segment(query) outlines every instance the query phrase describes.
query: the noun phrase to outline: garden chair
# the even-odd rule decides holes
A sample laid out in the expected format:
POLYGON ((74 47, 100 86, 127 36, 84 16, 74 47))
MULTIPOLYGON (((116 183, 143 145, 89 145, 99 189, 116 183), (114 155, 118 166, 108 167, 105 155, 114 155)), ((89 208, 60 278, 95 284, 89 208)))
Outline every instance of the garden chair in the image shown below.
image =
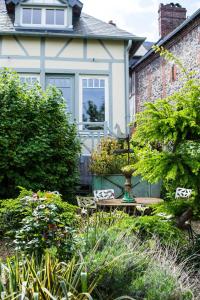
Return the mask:
MULTIPOLYGON (((177 222, 177 226, 182 229, 186 229, 188 231, 189 237, 192 241, 194 238, 193 230, 191 224, 192 213, 192 209, 190 208, 188 208, 186 212, 183 213, 180 217, 177 222)), ((178 199, 188 199, 190 198, 192 193, 192 189, 180 188, 179 186, 176 190, 175 198, 178 199)))
POLYGON ((81 210, 81 214, 83 215, 87 215, 88 213, 88 211, 93 212, 97 207, 96 202, 94 198, 94 197, 78 196, 76 197, 78 205, 79 206, 81 210))
POLYGON ((105 190, 95 190, 94 193, 94 197, 95 201, 106 200, 115 199, 114 189, 109 189, 105 190))
POLYGON ((192 189, 180 188, 179 186, 176 190, 175 198, 177 199, 182 198, 190 198, 190 197, 192 193, 192 189))

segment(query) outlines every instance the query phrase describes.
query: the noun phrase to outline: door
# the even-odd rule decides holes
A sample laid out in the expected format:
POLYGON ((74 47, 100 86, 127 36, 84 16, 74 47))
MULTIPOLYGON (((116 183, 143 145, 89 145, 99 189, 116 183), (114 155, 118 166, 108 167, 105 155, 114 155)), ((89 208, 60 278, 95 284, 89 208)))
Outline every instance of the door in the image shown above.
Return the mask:
POLYGON ((63 96, 66 102, 67 108, 67 112, 68 112, 72 114, 73 117, 74 115, 74 79, 72 76, 64 75, 48 75, 46 79, 46 86, 51 85, 55 86, 56 87, 60 90, 61 90, 63 96))

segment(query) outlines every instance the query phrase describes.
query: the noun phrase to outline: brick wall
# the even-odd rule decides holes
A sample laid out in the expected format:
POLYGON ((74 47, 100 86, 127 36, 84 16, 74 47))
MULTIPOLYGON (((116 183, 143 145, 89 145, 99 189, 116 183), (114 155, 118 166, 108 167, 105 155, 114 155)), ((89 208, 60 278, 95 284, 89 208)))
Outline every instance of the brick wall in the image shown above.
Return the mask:
MULTIPOLYGON (((167 62, 162 58, 155 54, 152 55, 135 67, 134 71, 135 73, 135 88, 136 110, 137 112, 144 109, 144 103, 149 101, 153 102, 159 98, 163 98, 177 90, 183 85, 183 82, 179 81, 180 76, 180 72, 177 66, 172 65, 171 63, 167 62)), ((193 70, 197 73, 196 77, 200 77, 200 19, 198 19, 189 27, 185 28, 185 30, 179 34, 164 46, 166 48, 174 54, 178 58, 182 61, 184 66, 189 70, 193 70)))
POLYGON ((179 4, 175 4, 171 3, 172 4, 165 4, 167 5, 161 4, 160 3, 158 14, 159 12, 159 33, 161 37, 165 36, 175 29, 176 28, 185 20, 186 20, 186 9, 181 7, 179 4))

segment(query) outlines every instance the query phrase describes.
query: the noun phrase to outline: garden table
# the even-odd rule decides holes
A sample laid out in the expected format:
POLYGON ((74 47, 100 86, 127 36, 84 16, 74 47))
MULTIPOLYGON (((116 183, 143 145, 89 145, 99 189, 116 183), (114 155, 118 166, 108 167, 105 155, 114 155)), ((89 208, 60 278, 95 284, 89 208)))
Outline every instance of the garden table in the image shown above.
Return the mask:
POLYGON ((135 198, 135 202, 131 203, 126 203, 121 199, 117 199, 101 200, 97 202, 97 210, 101 210, 101 209, 106 211, 108 210, 119 209, 123 209, 128 213, 132 213, 136 211, 138 205, 139 206, 147 207, 150 205, 154 204, 158 204, 164 202, 162 199, 158 198, 155 198, 145 197, 143 198, 135 198))

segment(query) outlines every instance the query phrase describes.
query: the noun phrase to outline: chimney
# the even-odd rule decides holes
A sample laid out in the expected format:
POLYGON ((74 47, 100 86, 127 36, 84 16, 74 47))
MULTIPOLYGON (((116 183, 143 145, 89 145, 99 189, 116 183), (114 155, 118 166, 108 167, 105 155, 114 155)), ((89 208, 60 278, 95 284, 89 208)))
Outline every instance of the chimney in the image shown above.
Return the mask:
POLYGON ((183 22, 186 20, 186 14, 187 10, 177 3, 176 4, 172 3, 168 4, 165 5, 161 3, 159 7, 159 12, 158 10, 159 16, 159 33, 160 37, 164 37, 165 36, 171 32, 183 22))
POLYGON ((116 27, 116 23, 113 22, 113 20, 111 20, 107 23, 116 27))

